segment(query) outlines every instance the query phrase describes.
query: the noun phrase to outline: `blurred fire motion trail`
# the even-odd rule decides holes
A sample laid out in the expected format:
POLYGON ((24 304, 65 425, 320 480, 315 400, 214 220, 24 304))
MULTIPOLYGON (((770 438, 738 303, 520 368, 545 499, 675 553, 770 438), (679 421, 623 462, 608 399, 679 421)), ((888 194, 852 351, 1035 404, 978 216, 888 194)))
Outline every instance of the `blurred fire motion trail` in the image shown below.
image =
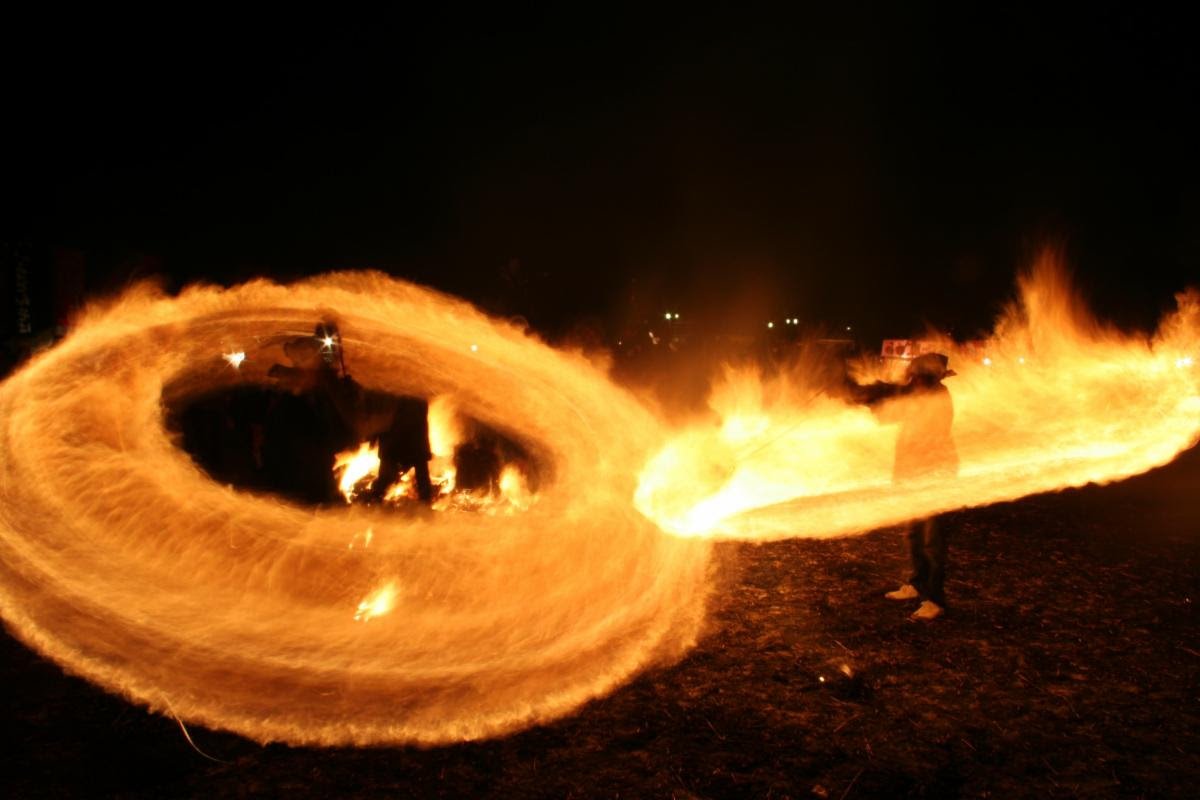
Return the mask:
POLYGON ((558 716, 607 691, 650 662, 676 657, 693 643, 704 613, 709 544, 664 535, 631 505, 638 471, 665 436, 656 418, 582 359, 553 350, 453 299, 370 272, 327 276, 287 287, 259 281, 231 289, 192 288, 172 300, 145 288, 89 312, 65 342, 38 357, 0 386, 0 614, 18 637, 73 672, 162 712, 258 739, 321 744, 436 743, 491 736, 558 716), (456 409, 517 439, 539 464, 538 500, 499 517, 449 509, 404 515, 369 506, 308 509, 216 484, 177 446, 164 428, 163 401, 245 383, 268 383, 262 343, 282 331, 311 330, 319 310, 336 316, 356 380, 371 389, 395 394, 453 398, 456 409))
MULTIPOLYGON (((496 735, 568 713, 654 661, 676 658, 693 643, 704 617, 711 540, 843 535, 930 514, 1095 481, 1113 481, 1166 463, 1200 436, 1200 295, 1187 293, 1151 340, 1104 329, 1086 314, 1052 264, 1041 265, 981 350, 943 345, 951 357, 960 475, 954 482, 891 483, 895 429, 879 425, 869 411, 814 392, 802 372, 771 381, 733 371, 711 398, 721 423, 672 433, 662 422, 583 359, 547 347, 451 298, 373 273, 335 274, 284 287, 261 281, 226 290, 197 286, 172 299, 143 288, 89 312, 70 336, 0 385, 0 614, 15 635, 71 671, 155 709, 257 739, 319 744, 443 743, 496 735), (214 483, 176 444, 164 426, 164 403, 239 384, 268 384, 271 341, 335 316, 355 379, 369 390, 429 398, 435 478, 451 493, 458 412, 512 438, 539 468, 535 488, 510 464, 486 514, 458 495, 406 514, 375 506, 305 508, 214 483)), ((378 454, 369 441, 342 465, 347 499, 378 472, 378 454)))
MULTIPOLYGON (((958 479, 891 483, 896 426, 881 426, 869 411, 808 390, 801 373, 764 382, 757 373, 730 371, 709 402, 720 423, 683 430, 643 469, 636 496, 636 506, 666 530, 683 537, 760 540, 844 535, 955 509, 1014 499, 1033 493, 1121 479, 1167 463, 1200 438, 1200 374, 1195 363, 1200 347, 1200 295, 1193 291, 1177 295, 1178 307, 1149 339, 1125 335, 1096 323, 1073 294, 1060 267, 1047 256, 1019 284, 1019 299, 1000 317, 993 336, 980 347, 957 347, 947 340, 939 345, 958 375, 947 379, 955 407, 954 436, 961 463, 958 479)), ((879 365, 860 365, 866 382, 879 365)))

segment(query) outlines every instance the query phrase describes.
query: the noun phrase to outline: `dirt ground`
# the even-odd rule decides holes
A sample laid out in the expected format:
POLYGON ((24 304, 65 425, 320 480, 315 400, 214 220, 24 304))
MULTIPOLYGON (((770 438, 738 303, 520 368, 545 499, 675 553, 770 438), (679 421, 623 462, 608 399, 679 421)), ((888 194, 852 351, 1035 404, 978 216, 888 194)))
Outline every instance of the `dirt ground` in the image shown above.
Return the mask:
POLYGON ((950 614, 932 624, 908 621, 911 606, 881 597, 906 571, 899 533, 892 529, 840 540, 720 546, 717 598, 707 633, 693 652, 673 666, 652 670, 565 720, 494 741, 434 749, 327 750, 257 745, 228 734, 191 727, 196 744, 221 762, 205 759, 189 746, 175 720, 150 715, 69 676, 4 635, 0 642, 0 695, 6 744, 0 754, 0 783, 8 797, 62 796, 163 797, 661 797, 665 798, 1038 797, 1195 797, 1200 788, 1200 452, 1194 449, 1166 468, 1112 487, 1090 487, 951 515, 950 614))

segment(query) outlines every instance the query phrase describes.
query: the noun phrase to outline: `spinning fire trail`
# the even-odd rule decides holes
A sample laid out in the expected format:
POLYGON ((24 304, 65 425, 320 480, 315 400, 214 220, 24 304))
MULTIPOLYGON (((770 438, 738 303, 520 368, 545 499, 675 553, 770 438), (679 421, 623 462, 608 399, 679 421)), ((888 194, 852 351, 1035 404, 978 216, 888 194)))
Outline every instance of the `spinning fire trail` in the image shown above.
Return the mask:
MULTIPOLYGON (((646 466, 637 492, 636 505, 666 530, 682 536, 761 540, 844 535, 959 508, 1015 499, 1029 494, 1129 477, 1170 461, 1200 437, 1200 293, 1180 293, 1176 312, 1164 319, 1152 341, 1125 335, 1097 324, 1072 293, 1058 264, 1046 257, 1020 283, 1019 300, 1002 315, 991 338, 968 349, 947 341, 936 343, 958 375, 947 379, 955 409, 953 433, 960 461, 958 478, 891 483, 897 426, 880 426, 870 413, 809 389, 801 372, 763 383, 753 374, 730 372, 709 401, 719 422, 683 431, 646 466)), ((858 365, 865 381, 880 369, 876 362, 858 365)))
POLYGON ((556 352, 452 299, 375 275, 334 276, 285 288, 258 282, 232 290, 194 289, 171 301, 142 291, 90 315, 72 336, 0 387, 0 611, 15 635, 76 673, 160 711, 258 739, 324 744, 451 741, 484 737, 560 715, 611 689, 653 659, 673 658, 693 642, 703 615, 708 545, 665 536, 630 504, 638 469, 662 434, 655 419, 581 359, 556 352), (337 315, 358 382, 394 394, 453 396, 460 411, 518 438, 548 473, 535 504, 519 514, 490 516, 450 510, 415 516, 367 507, 312 510, 217 485, 170 440, 163 421, 163 391, 183 395, 241 382, 266 383, 270 359, 255 359, 255 338, 311 328, 318 308, 337 315))
POLYGON ((1093 481, 1115 480, 1166 462, 1197 439, 1200 423, 1196 353, 1200 340, 1200 302, 1188 294, 1150 342, 1097 327, 1074 303, 1052 270, 1023 283, 1021 299, 986 345, 988 365, 975 353, 951 352, 961 477, 951 484, 890 485, 893 433, 859 408, 808 391, 802 375, 770 382, 735 372, 712 396, 717 419, 673 431, 582 359, 550 349, 456 300, 373 274, 338 274, 286 287, 258 282, 227 290, 196 287, 171 300, 142 290, 90 312, 69 338, 0 385, 0 612, 15 635, 76 673, 160 711, 262 740, 326 744, 454 741, 495 735, 567 713, 588 699, 604 694, 649 663, 676 658, 694 642, 704 614, 710 539, 842 535, 922 515, 1093 481), (242 383, 265 383, 269 359, 256 358, 256 341, 336 316, 361 383, 388 393, 452 398, 455 408, 517 440, 542 465, 537 497, 509 514, 491 516, 455 507, 413 516, 366 506, 310 510, 213 483, 173 441, 164 426, 163 401, 242 383))

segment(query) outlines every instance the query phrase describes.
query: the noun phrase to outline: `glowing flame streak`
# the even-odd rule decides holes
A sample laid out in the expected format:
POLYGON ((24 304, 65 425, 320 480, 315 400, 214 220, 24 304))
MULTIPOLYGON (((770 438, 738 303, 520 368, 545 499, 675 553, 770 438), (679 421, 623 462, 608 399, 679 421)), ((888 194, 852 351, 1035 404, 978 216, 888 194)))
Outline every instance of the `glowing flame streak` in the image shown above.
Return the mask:
POLYGON ((387 502, 397 502, 403 500, 417 500, 419 496, 415 481, 415 468, 409 468, 385 493, 384 500, 387 502))
POLYGON ((500 496, 512 509, 525 510, 532 504, 533 499, 524 476, 516 466, 509 464, 502 469, 498 485, 500 496))
POLYGON ((394 580, 382 586, 366 596, 359 604, 353 618, 357 621, 364 622, 385 615, 392 611, 395 605, 397 590, 394 580))
POLYGON ((236 288, 193 287, 169 298, 144 287, 88 312, 64 340, 0 383, 0 613, 9 632, 66 668, 121 696, 208 727, 232 730, 256 740, 326 745, 451 742, 500 735, 559 717, 618 686, 646 665, 678 658, 699 634, 707 592, 709 545, 664 536, 630 504, 636 472, 665 433, 655 418, 582 357, 547 348, 516 327, 489 318, 460 301, 370 272, 324 276, 286 287, 259 281, 236 288), (224 388, 267 381, 268 359, 248 358, 237 371, 209 355, 229 350, 227 341, 267 340, 283 331, 307 331, 328 312, 353 348, 354 378, 368 387, 399 396, 452 396, 463 416, 516 433, 541 470, 536 502, 520 515, 460 513, 406 515, 376 506, 307 507, 217 484, 201 471, 163 426, 163 406, 224 388), (346 592, 379 587, 379 575, 396 582, 393 612, 365 623, 352 619, 359 599, 346 592), (373 531, 369 547, 355 536, 373 531))
POLYGON ((339 489, 348 504, 352 502, 359 490, 369 490, 378 474, 381 464, 378 452, 378 443, 362 442, 356 450, 339 452, 335 457, 333 472, 339 479, 339 489))
POLYGON ((349 544, 348 549, 353 550, 360 541, 361 543, 361 547, 365 548, 369 547, 374 536, 373 529, 368 527, 364 532, 354 535, 349 544))
POLYGON ((893 483, 891 473, 897 426, 880 424, 867 409, 803 391, 803 375, 763 382, 755 372, 730 372, 709 403, 722 416, 722 427, 685 429, 645 466, 636 495, 636 506, 667 530, 681 536, 764 540, 797 536, 821 537, 848 534, 959 508, 1018 498, 1027 494, 1128 477, 1166 463, 1200 437, 1200 387, 1195 372, 1181 368, 1200 342, 1200 294, 1180 294, 1178 312, 1166 319, 1151 342, 1105 329, 1086 316, 1052 263, 1042 263, 1032 277, 1022 280, 1020 304, 1007 311, 985 348, 991 355, 980 361, 944 342, 957 376, 946 379, 955 407, 953 434, 961 464, 956 480, 932 479, 893 483))
POLYGON ((456 472, 453 461, 455 450, 465 437, 463 424, 453 400, 446 396, 438 396, 431 400, 427 414, 430 446, 432 457, 429 466, 431 481, 438 496, 446 496, 455 490, 456 472))

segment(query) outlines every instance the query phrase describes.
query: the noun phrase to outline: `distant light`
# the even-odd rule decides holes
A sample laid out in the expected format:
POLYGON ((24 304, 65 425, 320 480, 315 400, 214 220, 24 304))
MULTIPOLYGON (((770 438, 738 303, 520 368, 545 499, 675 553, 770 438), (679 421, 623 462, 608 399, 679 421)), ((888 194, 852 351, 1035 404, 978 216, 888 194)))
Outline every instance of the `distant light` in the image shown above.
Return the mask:
POLYGON ((478 352, 478 345, 474 343, 470 345, 470 350, 473 352, 478 352))
POLYGON ((992 360, 988 357, 984 357, 982 360, 982 364, 986 366, 991 366, 992 364, 992 360))
POLYGON ((1024 364, 1025 362, 1025 358, 1023 357, 1019 357, 1018 359, 1018 363, 1020 364, 1024 364))
POLYGON ((240 351, 222 355, 223 359, 236 369, 240 367, 240 365, 245 359, 245 352, 240 351))
POLYGON ((820 682, 824 683, 825 681, 826 680, 824 676, 819 676, 818 678, 819 682, 820 682))
POLYGON ((1177 359, 1175 363, 1177 367, 1182 368, 1190 367, 1194 365, 1194 360, 1191 356, 1186 356, 1177 359))
POLYGON ((334 337, 327 335, 321 339, 324 346, 328 348, 332 348, 334 344, 334 337))
POLYGON ((768 322, 767 325, 768 328, 772 328, 774 327, 774 323, 772 322, 768 322))
POLYGON ((680 314, 679 313, 675 313, 674 316, 675 319, 679 319, 680 318, 680 314))
POLYGON ((668 312, 664 315, 666 320, 671 320, 672 318, 672 313, 668 312))
POLYGON ((845 330, 848 332, 852 330, 852 327, 850 326, 846 326, 845 330))

